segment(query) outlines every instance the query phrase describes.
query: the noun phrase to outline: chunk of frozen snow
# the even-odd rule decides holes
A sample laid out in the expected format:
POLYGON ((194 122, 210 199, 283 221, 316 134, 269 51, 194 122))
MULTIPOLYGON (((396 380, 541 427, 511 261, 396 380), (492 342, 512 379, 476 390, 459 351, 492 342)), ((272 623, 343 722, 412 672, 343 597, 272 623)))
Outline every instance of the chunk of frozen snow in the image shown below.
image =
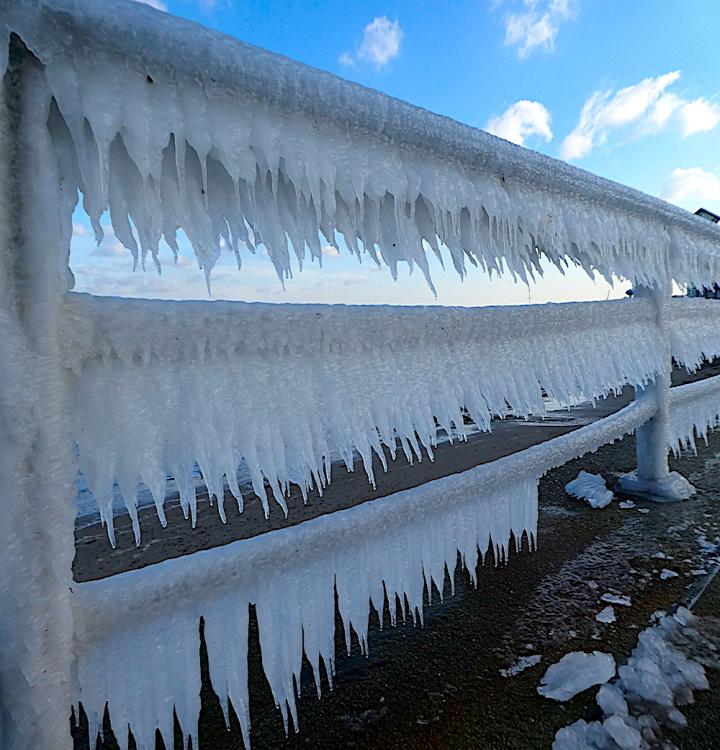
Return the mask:
POLYGON ((663 568, 660 574, 660 580, 666 580, 672 578, 680 576, 678 573, 672 570, 665 568, 663 568))
POLYGON ((612 502, 614 496, 612 491, 608 490, 604 480, 601 475, 591 474, 585 471, 580 471, 576 478, 565 485, 565 491, 570 495, 579 499, 586 500, 592 508, 604 508, 612 502))
POLYGON ((642 738, 640 732, 635 728, 628 725, 621 716, 613 715, 603 721, 603 727, 622 750, 639 750, 642 745, 642 738))
POLYGON ((614 658, 611 654, 595 651, 591 653, 581 652, 572 652, 566 655, 558 662, 550 666, 541 681, 541 686, 537 689, 539 694, 547 698, 562 702, 569 700, 579 693, 595 685, 602 684, 608 681, 615 675, 616 667, 614 658))
POLYGON ((623 509, 631 509, 636 507, 636 505, 633 501, 629 500, 624 500, 619 502, 619 507, 623 509))
POLYGON ((606 593, 601 596, 601 601, 611 604, 615 604, 628 607, 632 605, 631 597, 626 595, 617 595, 610 593, 606 593))
POLYGON ((628 706, 623 694, 623 691, 615 685, 607 683, 601 686, 598 691, 596 701, 603 712, 605 716, 619 715, 624 716, 628 715, 628 706))
POLYGON ((616 620, 614 609, 612 606, 608 605, 595 616, 596 620, 602 623, 609 624, 615 622, 616 620))
POLYGON ((519 658, 513 666, 499 670, 502 677, 511 677, 516 675, 537 664, 541 661, 541 656, 537 654, 533 655, 525 656, 519 658))
POLYGON ((609 738, 607 732, 599 722, 588 723, 581 719, 571 725, 561 728, 556 734, 551 750, 592 750, 596 748, 603 748, 608 746, 609 738))

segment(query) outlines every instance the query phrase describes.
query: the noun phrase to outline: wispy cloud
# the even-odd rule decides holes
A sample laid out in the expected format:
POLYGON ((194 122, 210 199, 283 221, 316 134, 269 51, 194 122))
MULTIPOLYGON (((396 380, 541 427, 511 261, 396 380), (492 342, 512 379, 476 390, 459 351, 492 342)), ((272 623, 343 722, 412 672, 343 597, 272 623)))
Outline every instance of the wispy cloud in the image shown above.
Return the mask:
POLYGON ((661 195, 663 199, 681 206, 690 210, 695 210, 702 206, 713 206, 718 207, 720 203, 720 179, 717 175, 697 167, 690 168, 677 168, 672 171, 666 180, 661 195))
POLYGON ((555 48, 556 39, 561 25, 575 15, 578 5, 577 0, 524 0, 524 9, 507 15, 505 21, 505 46, 515 47, 518 56, 521 60, 526 58, 536 51, 552 52, 555 48))
POLYGON ((598 145, 604 144, 613 132, 625 132, 634 137, 657 132, 675 123, 679 127, 683 137, 713 129, 720 123, 720 106, 702 97, 692 100, 687 100, 668 90, 680 77, 680 71, 673 71, 663 75, 647 78, 636 84, 617 90, 595 91, 584 104, 576 127, 565 139, 561 148, 561 156, 565 159, 578 159, 587 155, 598 145))
POLYGON ((339 57, 338 62, 345 67, 352 66, 358 61, 368 62, 378 70, 385 68, 389 63, 399 55, 404 35, 398 20, 391 21, 385 16, 375 18, 364 27, 363 38, 354 55, 348 51, 343 52, 339 57))
POLYGON ((538 136, 547 141, 551 141, 553 137, 551 126, 551 114, 541 102, 526 100, 520 100, 509 106, 502 114, 490 118, 485 127, 486 131, 519 145, 524 145, 526 138, 534 136, 538 136))

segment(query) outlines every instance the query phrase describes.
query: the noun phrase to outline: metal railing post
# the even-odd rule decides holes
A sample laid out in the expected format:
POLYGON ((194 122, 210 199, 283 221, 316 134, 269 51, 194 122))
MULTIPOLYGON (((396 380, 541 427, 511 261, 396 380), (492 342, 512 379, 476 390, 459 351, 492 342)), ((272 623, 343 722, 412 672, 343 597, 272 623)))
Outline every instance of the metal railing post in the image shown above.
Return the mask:
POLYGON ((670 396, 672 360, 667 322, 669 304, 672 297, 672 288, 670 283, 652 288, 639 286, 636 290, 636 296, 652 299, 655 306, 657 326, 661 336, 663 370, 657 373, 654 381, 641 390, 636 389, 636 399, 640 401, 651 400, 655 402, 656 412, 652 419, 637 429, 636 438, 637 469, 619 479, 617 489, 624 494, 634 495, 659 502, 669 502, 685 500, 695 493, 693 486, 679 473, 670 471, 668 462, 669 444, 670 396))

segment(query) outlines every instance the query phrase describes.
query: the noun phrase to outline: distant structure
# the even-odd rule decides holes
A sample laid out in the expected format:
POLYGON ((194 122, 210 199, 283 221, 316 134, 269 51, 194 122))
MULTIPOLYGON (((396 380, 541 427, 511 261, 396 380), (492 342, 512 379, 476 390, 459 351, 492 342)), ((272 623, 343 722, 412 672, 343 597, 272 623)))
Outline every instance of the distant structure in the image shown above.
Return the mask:
MULTIPOLYGON (((700 289, 690 283, 688 286, 687 293, 687 297, 711 299, 720 299, 720 285, 714 283, 712 288, 704 286, 700 289)), ((699 208, 694 214, 714 223, 720 223, 720 216, 704 208, 699 208)))

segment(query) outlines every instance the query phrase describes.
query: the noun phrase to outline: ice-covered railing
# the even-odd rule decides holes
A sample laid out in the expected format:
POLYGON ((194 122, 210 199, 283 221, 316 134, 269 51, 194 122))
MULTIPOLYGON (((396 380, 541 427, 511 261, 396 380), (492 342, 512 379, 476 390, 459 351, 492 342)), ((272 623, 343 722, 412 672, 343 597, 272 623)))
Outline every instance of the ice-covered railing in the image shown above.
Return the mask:
POLYGON ((66 364, 76 375, 73 413, 81 467, 112 535, 113 481, 119 484, 139 539, 136 503, 139 482, 151 488, 162 523, 167 474, 176 478, 184 510, 195 518, 196 500, 193 473, 196 461, 224 519, 224 486, 228 486, 242 510, 243 500, 236 476, 242 458, 251 472, 253 488, 268 512, 266 481, 282 509, 290 482, 321 490, 330 479, 330 455, 341 455, 352 470, 354 451, 359 453, 371 483, 373 453, 385 464, 384 444, 395 455, 397 441, 408 460, 431 457, 439 426, 452 438, 465 436, 464 413, 486 431, 495 417, 541 415, 546 411, 542 392, 563 403, 609 395, 626 385, 645 386, 662 365, 659 330, 650 300, 512 307, 469 308, 299 305, 133 301, 68 294, 64 307, 63 345, 66 364))
POLYGON ((231 247, 239 257, 243 247, 264 244, 281 279, 291 275, 291 251, 301 265, 308 247, 311 258, 322 259, 319 232, 333 245, 340 235, 352 253, 364 252, 396 273, 399 261, 419 266, 429 280, 427 252, 447 247, 457 272, 464 275, 466 259, 492 272, 506 270, 525 279, 538 272, 542 254, 562 269, 568 262, 608 276, 618 275, 648 284, 720 279, 720 228, 661 201, 437 115, 192 24, 128 2, 104 4, 88 0, 4 0, 0 23, 4 55, 12 32, 42 61, 48 125, 65 199, 70 209, 77 186, 99 237, 101 213, 108 207, 115 234, 137 257, 150 253, 155 261, 161 236, 176 250, 176 230, 184 229, 208 278, 222 247, 231 247))
POLYGON ((685 448, 696 452, 696 439, 700 438, 707 442, 708 432, 720 426, 720 376, 715 376, 671 389, 671 417, 669 435, 669 446, 677 456, 685 448))
POLYGON ((211 679, 227 717, 229 699, 239 719, 247 748, 250 724, 247 677, 248 605, 256 605, 263 668, 287 728, 288 710, 298 730, 295 685, 299 686, 303 654, 308 657, 319 693, 321 658, 332 686, 334 667, 335 593, 349 651, 351 627, 365 652, 368 647, 369 602, 382 620, 386 597, 393 625, 399 613, 422 621, 424 590, 443 593, 446 571, 453 584, 458 556, 474 581, 477 566, 492 545, 495 562, 506 558, 511 532, 518 545, 524 534, 532 547, 536 535, 538 479, 548 470, 632 432, 655 413, 652 403, 635 403, 608 418, 564 436, 488 464, 291 527, 99 581, 77 584, 74 597, 77 632, 85 646, 78 662, 79 695, 89 719, 91 739, 100 727, 106 700, 120 746, 126 748, 128 723, 140 750, 153 750, 156 728, 160 728, 167 746, 173 736, 173 712, 197 748, 196 726, 200 705, 200 671, 197 656, 198 618, 203 615, 211 679), (142 690, 136 677, 142 673, 142 690))
POLYGON ((668 331, 673 359, 693 372, 705 361, 709 361, 720 356, 720 305, 717 300, 708 300, 697 298, 674 298, 669 304, 668 331))
MULTIPOLYGON (((167 735, 172 704, 192 735, 198 688, 194 626, 205 615, 216 691, 234 701, 247 735, 244 649, 248 601, 258 606, 265 667, 278 704, 294 711, 293 684, 304 646, 312 664, 332 662, 333 584, 345 623, 366 633, 368 598, 403 592, 417 609, 424 583, 438 582, 459 548, 470 565, 489 543, 505 546, 510 532, 534 532, 537 479, 548 468, 638 428, 638 467, 635 485, 675 500, 692 490, 667 470, 667 443, 716 423, 715 384, 669 394, 671 353, 691 369, 719 351, 714 307, 670 303, 670 279, 702 283, 720 279, 720 228, 650 197, 396 100, 133 3, 86 0, 0 1, 0 248, 0 466, 2 470, 0 548, 0 662, 0 739, 16 750, 67 745, 68 709, 80 697, 96 718, 108 697, 119 740, 129 722, 147 746, 156 725, 167 735), (495 415, 541 411, 541 387, 559 398, 599 395, 627 383, 646 386, 636 404, 611 418, 510 459, 281 532, 90 584, 72 582, 75 443, 109 521, 108 486, 116 478, 131 508, 139 481, 153 489, 160 514, 167 472, 184 477, 193 461, 201 463, 210 492, 221 495, 242 454, 254 466, 256 492, 268 481, 279 503, 289 481, 306 487, 326 481, 328 452, 360 452, 366 464, 383 442, 418 457, 432 448, 436 426, 461 434, 464 408, 483 427, 495 415), (541 259, 631 278, 643 298, 631 302, 505 310, 349 309, 121 302, 72 297, 68 257, 77 190, 99 234, 101 213, 109 208, 114 233, 140 259, 157 256, 158 243, 184 230, 207 277, 221 250, 264 245, 282 280, 291 271, 291 257, 321 259, 321 237, 396 269, 402 261, 427 271, 426 253, 445 249, 462 276, 467 262, 526 278, 539 270, 541 259), (254 560, 268 571, 266 592, 255 589, 254 560), (292 623, 290 636, 278 633, 278 621, 292 623), (273 553, 291 565, 273 568, 273 553)), ((182 499, 192 516, 193 489, 182 499)))

